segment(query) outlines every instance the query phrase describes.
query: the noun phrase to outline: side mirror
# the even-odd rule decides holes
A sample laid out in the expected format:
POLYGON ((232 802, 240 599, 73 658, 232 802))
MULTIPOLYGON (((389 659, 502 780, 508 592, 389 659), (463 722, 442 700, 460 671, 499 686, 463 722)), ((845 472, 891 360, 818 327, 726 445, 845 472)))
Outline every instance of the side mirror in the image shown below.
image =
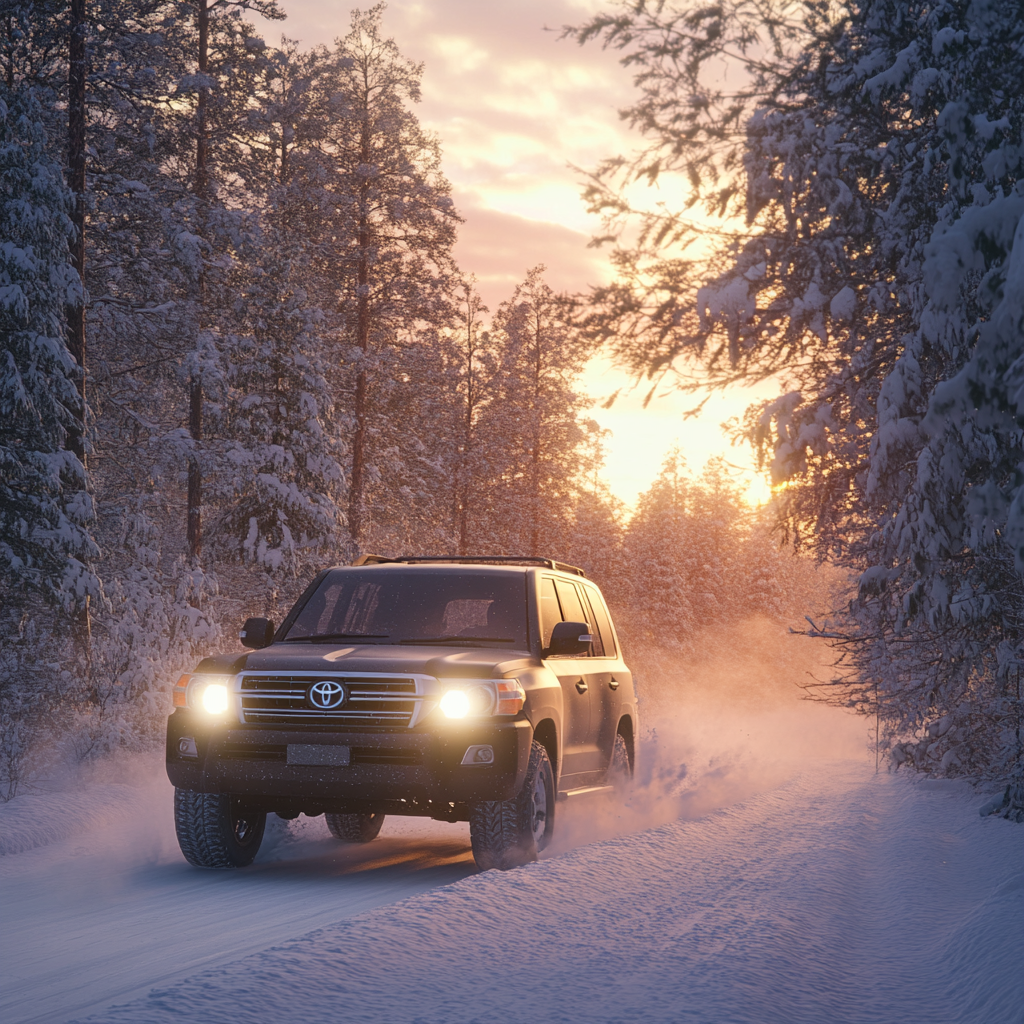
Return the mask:
POLYGON ((260 617, 251 617, 246 619, 239 636, 243 646, 253 649, 260 649, 269 646, 273 641, 275 627, 273 621, 260 617))
POLYGON ((590 627, 585 622, 560 622, 553 627, 550 645, 547 652, 547 656, 573 656, 584 655, 589 652, 593 638, 589 631, 590 627))

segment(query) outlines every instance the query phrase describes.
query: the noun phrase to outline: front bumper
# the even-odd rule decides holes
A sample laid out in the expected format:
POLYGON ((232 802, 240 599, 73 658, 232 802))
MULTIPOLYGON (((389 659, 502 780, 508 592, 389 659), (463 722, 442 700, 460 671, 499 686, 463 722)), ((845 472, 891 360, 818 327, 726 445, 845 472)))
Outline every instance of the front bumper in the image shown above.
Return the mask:
POLYGON ((449 724, 438 730, 340 731, 327 727, 295 729, 259 727, 212 721, 205 715, 179 709, 168 720, 166 762, 169 780, 178 788, 199 792, 233 794, 260 809, 291 814, 345 813, 372 810, 386 813, 425 815, 450 819, 464 817, 466 805, 474 802, 509 799, 522 789, 534 731, 525 716, 512 721, 477 720, 449 724), (288 744, 308 744, 347 748, 349 764, 336 766, 288 764, 288 744), (493 763, 461 765, 468 746, 487 743, 495 750, 493 763), (195 755, 181 753, 182 740, 194 740, 195 755))

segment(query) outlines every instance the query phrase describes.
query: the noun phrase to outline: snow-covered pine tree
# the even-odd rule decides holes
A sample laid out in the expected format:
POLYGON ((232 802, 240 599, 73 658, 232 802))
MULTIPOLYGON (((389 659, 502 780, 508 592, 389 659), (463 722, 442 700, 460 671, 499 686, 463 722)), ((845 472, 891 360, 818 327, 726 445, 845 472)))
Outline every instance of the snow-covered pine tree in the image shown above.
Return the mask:
POLYGON ((491 327, 499 363, 492 385, 494 397, 479 422, 478 437, 487 447, 492 482, 486 489, 486 502, 470 513, 475 535, 489 540, 495 549, 530 555, 543 555, 566 548, 572 525, 575 495, 587 468, 581 456, 588 436, 581 417, 587 402, 577 383, 591 350, 588 342, 575 322, 577 307, 575 299, 552 290, 543 279, 543 265, 529 270, 526 279, 496 311, 491 327))
POLYGON ((378 414, 390 402, 386 393, 402 384, 401 349, 410 343, 427 344, 451 321, 451 291, 457 279, 452 253, 458 219, 450 197, 450 186, 440 171, 440 149, 437 139, 423 129, 408 106, 419 100, 422 67, 402 56, 394 42, 381 36, 382 3, 365 12, 353 11, 351 29, 331 56, 339 84, 323 149, 333 164, 336 215, 330 225, 334 239, 333 270, 344 341, 346 415, 351 423, 351 457, 347 514, 350 543, 356 548, 373 520, 375 502, 386 507, 391 475, 383 463, 390 451, 400 458, 407 439, 401 423, 378 414))
POLYGON ((624 538, 630 594, 628 619, 635 634, 667 650, 690 651, 695 640, 707 627, 733 621, 747 614, 747 602, 741 598, 746 581, 736 577, 749 531, 749 512, 718 459, 710 462, 696 480, 688 471, 684 456, 677 445, 667 454, 661 472, 648 491, 641 496, 624 538))
POLYGON ((478 422, 490 398, 497 365, 491 333, 483 329, 482 315, 488 312, 475 288, 475 279, 471 278, 461 282, 456 322, 448 337, 455 377, 455 393, 452 397, 457 408, 454 418, 455 450, 452 454, 454 472, 452 476, 452 536, 456 538, 458 554, 470 554, 473 543, 470 530, 471 512, 476 507, 481 485, 487 486, 487 450, 478 443, 478 422))
MULTIPOLYGON (((64 317, 67 304, 82 300, 81 283, 70 262, 71 198, 48 138, 39 85, 11 76, 0 84, 0 606, 0 649, 0 799, 11 799, 29 775, 32 746, 59 699, 51 662, 58 652, 69 661, 68 639, 91 600, 102 593, 92 565, 99 552, 90 534, 92 504, 82 461, 66 447, 69 435, 81 418, 77 365, 67 349, 64 317)), ((75 639, 88 644, 86 632, 75 639)))
MULTIPOLYGON (((669 6, 592 24, 587 30, 629 50, 645 96, 634 112, 652 140, 644 159, 653 176, 687 168, 695 147, 742 155, 745 181, 733 180, 724 201, 743 205, 752 228, 720 255, 716 274, 695 275, 670 247, 683 237, 683 218, 661 211, 645 220, 640 246, 618 254, 624 277, 605 297, 605 323, 626 325, 635 364, 662 369, 686 351, 700 352, 717 382, 778 372, 789 386, 778 400, 750 412, 746 428, 782 484, 786 525, 861 575, 860 595, 834 629, 845 636, 848 674, 836 681, 833 699, 882 716, 896 757, 932 770, 988 775, 1021 773, 1018 676, 1022 652, 1020 567, 1013 566, 1021 450, 1013 385, 1019 351, 1013 328, 1014 233, 1018 219, 1021 130, 1022 11, 1020 4, 875 0, 857 5, 812 5, 794 29, 789 5, 774 4, 759 26, 741 6, 687 13, 669 6), (678 119, 698 122, 720 110, 708 60, 727 50, 746 58, 730 117, 745 132, 672 142, 678 119), (684 96, 710 96, 709 103, 688 104, 684 96), (698 281, 696 311, 686 309, 698 281)), ((614 217, 627 209, 598 188, 614 217)))
POLYGON ((306 306, 306 293, 291 277, 291 269, 269 233, 243 255, 245 262, 235 313, 237 335, 227 338, 223 433, 226 445, 221 461, 230 468, 220 516, 214 530, 215 543, 228 554, 271 574, 307 575, 337 551, 342 523, 340 512, 344 480, 341 443, 331 427, 333 405, 320 315, 306 306))
POLYGON ((583 441, 575 453, 579 463, 579 476, 572 507, 572 525, 564 546, 554 553, 555 557, 582 568, 599 583, 607 596, 621 594, 624 601, 628 580, 623 547, 625 510, 624 503, 612 494, 603 476, 606 456, 606 441, 612 431, 602 428, 593 418, 582 421, 583 441))
POLYGON ((45 132, 43 106, 34 84, 16 81, 13 86, 0 82, 0 337, 2 341, 0 368, 0 577, 5 605, 32 594, 70 613, 100 591, 90 564, 98 553, 87 529, 93 510, 81 461, 65 447, 68 432, 80 415, 76 365, 66 347, 63 313, 68 302, 80 301, 81 286, 70 264, 68 243, 73 229, 69 215, 70 197, 45 132))

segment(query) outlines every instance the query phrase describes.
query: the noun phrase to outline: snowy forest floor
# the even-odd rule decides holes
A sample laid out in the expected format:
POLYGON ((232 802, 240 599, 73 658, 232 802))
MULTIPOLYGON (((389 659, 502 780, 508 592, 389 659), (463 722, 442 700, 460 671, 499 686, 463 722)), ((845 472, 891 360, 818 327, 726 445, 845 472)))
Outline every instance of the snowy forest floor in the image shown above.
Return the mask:
POLYGON ((253 868, 237 873, 198 872, 185 866, 173 839, 171 796, 158 755, 120 764, 111 779, 95 779, 75 792, 21 796, 0 810, 0 904, 0 1018, 8 1024, 78 1020, 127 1024, 277 1022, 675 1022, 1013 1024, 1024 1022, 1024 832, 1019 825, 977 815, 989 792, 875 772, 863 721, 795 699, 794 687, 737 687, 704 679, 684 699, 648 701, 650 738, 630 805, 559 806, 559 839, 539 863, 507 873, 475 871, 466 826, 389 818, 379 840, 354 850, 334 843, 321 819, 268 823, 268 838, 253 868))

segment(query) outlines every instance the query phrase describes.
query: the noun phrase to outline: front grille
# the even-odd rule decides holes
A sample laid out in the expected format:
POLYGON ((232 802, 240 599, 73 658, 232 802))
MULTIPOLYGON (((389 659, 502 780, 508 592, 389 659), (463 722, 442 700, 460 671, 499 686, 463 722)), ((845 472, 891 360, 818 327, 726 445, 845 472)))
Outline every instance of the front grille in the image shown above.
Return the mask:
POLYGON ((347 727, 367 726, 400 728, 409 726, 416 706, 416 681, 408 677, 377 677, 275 674, 271 675, 244 675, 241 682, 242 719, 246 724, 283 725, 302 723, 347 727), (310 705, 307 696, 311 683, 332 678, 344 684, 349 694, 341 707, 329 710, 318 709, 310 705))

